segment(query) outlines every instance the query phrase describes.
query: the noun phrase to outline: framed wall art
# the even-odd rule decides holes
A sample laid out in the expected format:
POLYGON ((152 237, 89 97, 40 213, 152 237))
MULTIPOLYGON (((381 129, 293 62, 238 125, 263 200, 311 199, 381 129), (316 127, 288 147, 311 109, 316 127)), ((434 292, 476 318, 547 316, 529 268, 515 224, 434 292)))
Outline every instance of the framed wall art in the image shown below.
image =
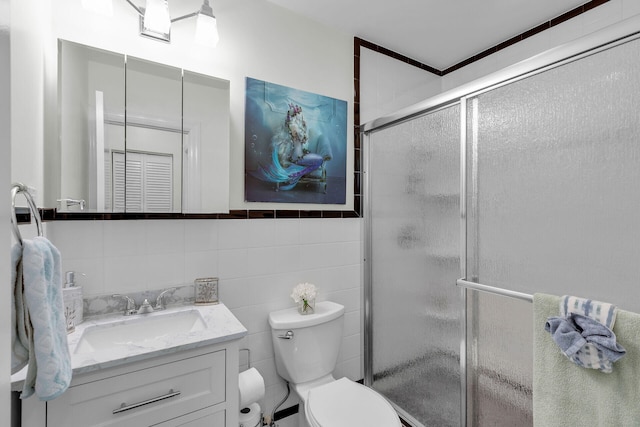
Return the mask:
POLYGON ((325 204, 346 204, 347 102, 333 98, 247 77, 246 82, 245 115, 245 201, 251 202, 302 203, 325 204))

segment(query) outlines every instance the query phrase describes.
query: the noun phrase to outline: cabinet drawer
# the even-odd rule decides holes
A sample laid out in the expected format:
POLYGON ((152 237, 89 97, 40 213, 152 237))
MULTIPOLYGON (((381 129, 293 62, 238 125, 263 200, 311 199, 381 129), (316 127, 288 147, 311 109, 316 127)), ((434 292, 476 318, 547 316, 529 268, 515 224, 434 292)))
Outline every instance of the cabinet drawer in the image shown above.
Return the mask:
POLYGON ((218 351, 174 362, 162 364, 99 380, 70 387, 64 394, 54 401, 47 403, 47 427, 70 426, 106 426, 133 427, 148 426, 208 407, 225 401, 225 369, 226 355, 224 350, 218 351))
POLYGON ((153 426, 154 427, 225 427, 225 410, 214 407, 212 408, 208 408, 167 421, 153 426))

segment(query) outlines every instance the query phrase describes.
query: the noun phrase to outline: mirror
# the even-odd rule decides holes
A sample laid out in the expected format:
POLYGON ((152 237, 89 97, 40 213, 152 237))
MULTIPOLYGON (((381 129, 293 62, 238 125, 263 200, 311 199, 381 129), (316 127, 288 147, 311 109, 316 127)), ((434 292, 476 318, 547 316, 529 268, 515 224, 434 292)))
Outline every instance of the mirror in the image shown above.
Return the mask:
POLYGON ((229 138, 229 82, 224 80, 140 59, 61 40, 59 44, 58 80, 60 145, 60 192, 56 203, 59 212, 207 213, 228 212, 229 138))

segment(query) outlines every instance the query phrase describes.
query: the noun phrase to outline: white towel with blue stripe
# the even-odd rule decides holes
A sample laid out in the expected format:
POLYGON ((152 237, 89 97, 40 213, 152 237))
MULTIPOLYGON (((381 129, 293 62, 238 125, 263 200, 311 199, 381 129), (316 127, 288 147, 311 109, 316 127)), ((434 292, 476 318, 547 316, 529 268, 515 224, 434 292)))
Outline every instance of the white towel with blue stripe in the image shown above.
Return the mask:
POLYGON ((16 326, 14 330, 18 336, 13 340, 12 356, 17 356, 17 360, 12 360, 12 369, 25 364, 23 348, 28 348, 27 373, 21 396, 24 399, 35 393, 41 400, 51 400, 64 393, 70 384, 72 375, 71 360, 68 345, 62 291, 60 252, 45 237, 37 237, 32 240, 24 239, 21 258, 22 277, 19 277, 20 267, 16 268, 14 300, 17 318, 11 321, 16 326), (25 336, 29 342, 24 342, 25 336))
MULTIPOLYGON (((617 312, 616 306, 612 304, 578 297, 564 295, 560 300, 560 316, 567 318, 572 314, 576 314, 584 316, 596 321, 610 330, 613 330, 617 312)), ((605 373, 611 373, 613 369, 613 362, 608 358, 604 356, 594 343, 588 342, 576 352, 571 357, 574 362, 582 367, 599 370, 605 373)))

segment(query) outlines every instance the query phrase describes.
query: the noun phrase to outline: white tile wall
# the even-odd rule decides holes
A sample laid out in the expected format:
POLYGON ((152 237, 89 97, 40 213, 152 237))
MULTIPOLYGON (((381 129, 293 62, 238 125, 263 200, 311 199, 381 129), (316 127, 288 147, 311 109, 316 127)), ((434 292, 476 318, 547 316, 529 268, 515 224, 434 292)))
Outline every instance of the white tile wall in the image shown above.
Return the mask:
MULTIPOLYGON (((362 293, 362 221, 358 219, 258 219, 253 220, 59 221, 45 224, 47 236, 62 253, 63 271, 72 270, 86 274, 76 276, 78 285, 82 286, 85 296, 159 289, 181 284, 190 284, 197 277, 216 276, 220 278, 219 289, 220 297, 249 331, 240 346, 251 349, 251 361, 265 379, 266 395, 260 404, 267 414, 285 396, 286 388, 276 372, 267 315, 271 311, 292 306, 291 290, 298 282, 314 282, 320 290, 319 300, 333 300, 346 306, 343 342, 335 374, 357 380, 363 378, 361 309, 362 293)), ((295 427, 297 423, 293 416, 279 422, 280 427, 295 427)), ((293 394, 280 410, 299 402, 293 394)))
POLYGON ((637 14, 640 14, 640 3, 636 0, 622 0, 622 4, 623 18, 627 18, 637 14))
POLYGON ((379 117, 394 113, 402 108, 409 106, 435 95, 441 92, 441 77, 416 67, 363 47, 360 53, 360 119, 363 124, 379 117))

